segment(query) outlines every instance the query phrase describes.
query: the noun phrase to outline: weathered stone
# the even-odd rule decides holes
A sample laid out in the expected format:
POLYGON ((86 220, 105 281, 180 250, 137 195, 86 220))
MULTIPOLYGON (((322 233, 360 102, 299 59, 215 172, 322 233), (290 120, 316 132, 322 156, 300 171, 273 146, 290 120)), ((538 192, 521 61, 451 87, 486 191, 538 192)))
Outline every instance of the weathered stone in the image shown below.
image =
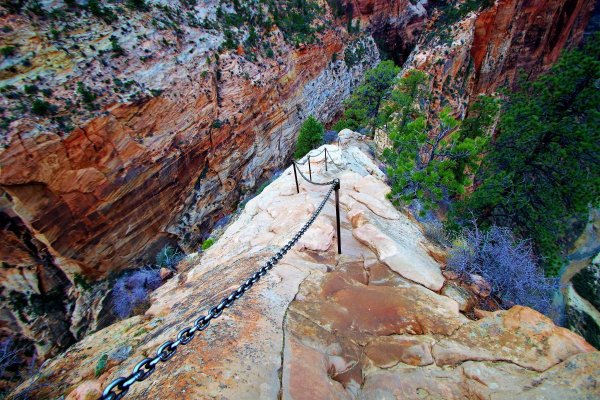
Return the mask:
MULTIPOLYGON (((350 395, 339 382, 333 380, 329 377, 329 373, 333 373, 336 368, 335 363, 330 363, 329 359, 321 353, 313 349, 304 346, 292 338, 286 338, 285 353, 284 358, 291 361, 283 365, 283 389, 282 399, 307 400, 311 400, 319 398, 328 399, 353 399, 350 395)), ((344 362, 343 361, 336 367, 343 369, 344 362)))
POLYGON ((578 335, 566 329, 555 326, 550 319, 529 308, 514 305, 509 311, 498 311, 492 316, 462 325, 451 337, 442 339, 435 344, 432 351, 437 365, 454 365, 468 360, 487 361, 496 361, 507 360, 520 366, 538 371, 544 371, 575 354, 594 351, 594 348, 578 335))
POLYGON ((398 211, 394 209, 393 205, 385 200, 381 200, 368 194, 359 192, 351 193, 351 197, 363 204, 368 208, 374 213, 382 217, 387 219, 396 220, 400 219, 400 215, 398 211))
POLYGON ((418 253, 412 248, 399 248, 398 244, 387 235, 372 224, 366 224, 354 229, 352 234, 360 241, 368 246, 377 253, 378 258, 396 272, 409 279, 433 290, 439 290, 443 287, 444 280, 439 267, 428 255, 422 253, 418 253))
POLYGON ((472 292, 479 296, 483 298, 487 298, 491 293, 492 289, 490 283, 485 280, 484 278, 479 275, 473 274, 469 274, 469 287, 472 292))
POLYGON ((162 267, 159 272, 160 276, 160 277, 162 280, 166 280, 172 277, 173 275, 173 270, 172 270, 168 268, 162 267))
POLYGON ((95 400, 100 397, 102 392, 102 388, 100 382, 96 380, 92 380, 83 382, 74 390, 66 397, 66 400, 95 400))
MULTIPOLYGON (((457 302, 404 278, 378 259, 376 254, 353 237, 347 209, 341 207, 343 255, 338 256, 333 245, 323 251, 294 248, 248 292, 186 346, 180 346, 172 361, 160 365, 150 380, 134 384, 128 395, 154 399, 172 398, 322 398, 359 399, 395 397, 468 398, 474 393, 490 393, 477 382, 477 365, 464 369, 458 360, 481 359, 499 360, 489 367, 497 370, 497 380, 483 371, 481 381, 489 381, 490 388, 496 382, 513 382, 517 392, 527 392, 543 374, 515 366, 519 359, 540 363, 550 359, 540 342, 552 351, 555 369, 570 361, 560 361, 578 351, 587 351, 585 341, 525 307, 518 317, 497 313, 478 322, 470 322, 460 313, 457 302), (473 353, 479 352, 490 357, 468 358, 464 353, 466 347, 473 353), (461 354, 442 351, 450 346, 461 346, 461 354), (431 365, 432 360, 445 366, 431 365)), ((187 258, 189 265, 151 295, 151 306, 144 315, 117 322, 88 336, 45 364, 36 382, 25 381, 19 391, 28 390, 34 398, 53 398, 62 395, 75 397, 94 392, 99 384, 102 388, 115 378, 129 373, 133 366, 167 340, 172 340, 179 331, 246 280, 282 245, 292 237, 321 200, 326 187, 290 195, 288 182, 294 178, 291 169, 287 169, 245 208, 214 245, 204 252, 187 258), (104 370, 96 377, 98 362, 105 353, 109 357, 104 370), (290 204, 300 212, 289 212, 290 204)), ((419 229, 404 216, 389 223, 367 209, 362 209, 368 222, 360 227, 376 224, 394 246, 418 256, 427 250, 418 244, 422 239, 419 229)), ((581 372, 565 367, 557 388, 561 390, 568 376, 581 385, 577 393, 584 397, 597 389, 586 382, 595 377, 590 360, 581 363, 581 372)), ((348 161, 341 175, 351 184, 341 189, 349 193, 367 172, 364 165, 348 161)), ((321 224, 333 226, 335 209, 330 201, 307 233, 321 224)), ((325 172, 320 165, 314 171, 316 180, 330 180, 335 172, 325 172)), ((354 159, 354 154, 346 151, 340 157, 354 159)))
POLYGON ((461 387, 462 386, 461 377, 453 371, 442 370, 438 369, 414 368, 402 368, 392 371, 387 371, 377 372, 366 376, 360 399, 362 400, 399 399, 415 400, 430 399, 464 399, 466 396, 461 387))
POLYGON ((299 249, 306 249, 314 251, 323 252, 327 251, 332 245, 335 231, 333 225, 328 221, 321 220, 315 222, 309 231, 308 230, 299 243, 299 249))
POLYGON ((462 287, 452 284, 447 284, 442 290, 442 294, 456 301, 459 305, 459 309, 464 312, 472 310, 475 305, 475 299, 471 293, 466 289, 462 287))
POLYGON ((434 340, 426 336, 400 336, 395 335, 379 337, 368 343, 365 349, 366 356, 377 366, 381 368, 389 368, 394 366, 400 362, 411 365, 418 366, 431 365, 434 361, 431 352, 431 347, 434 342, 434 340))

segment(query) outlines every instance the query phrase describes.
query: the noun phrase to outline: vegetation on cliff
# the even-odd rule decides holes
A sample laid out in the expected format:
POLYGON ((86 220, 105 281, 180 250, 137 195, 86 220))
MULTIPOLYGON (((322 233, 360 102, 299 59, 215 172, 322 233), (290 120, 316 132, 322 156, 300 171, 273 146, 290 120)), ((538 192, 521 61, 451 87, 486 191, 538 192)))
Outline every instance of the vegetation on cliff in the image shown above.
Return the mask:
POLYGON ((323 144, 324 132, 324 127, 314 116, 310 116, 302 123, 297 140, 296 149, 294 155, 296 159, 304 157, 307 153, 323 144))
POLYGON ((451 109, 446 107, 427 121, 428 86, 426 73, 414 70, 409 72, 400 80, 382 111, 380 118, 384 120, 392 143, 392 148, 385 150, 383 155, 388 165, 388 175, 392 184, 392 190, 389 197, 396 204, 409 204, 416 199, 428 210, 445 198, 459 196, 465 193, 465 188, 471 184, 471 174, 465 172, 476 167, 477 160, 485 148, 489 138, 489 129, 497 108, 493 99, 483 95, 477 102, 478 112, 471 115, 462 126, 451 113, 451 109))
MULTIPOLYGON (((557 322, 561 319, 561 314, 553 302, 554 296, 558 288, 558 278, 547 278, 538 266, 538 260, 533 251, 530 241, 516 239, 510 229, 505 227, 492 226, 487 230, 483 230, 476 225, 463 230, 450 251, 448 262, 448 268, 460 274, 460 280, 469 283, 482 276, 491 286, 490 296, 487 300, 493 302, 497 298, 502 304, 492 304, 492 308, 499 306, 503 308, 509 308, 516 304, 528 306, 551 317, 557 322)), ((488 304, 479 304, 482 309, 490 308, 488 304)))
POLYGON ((571 241, 573 221, 585 219, 590 205, 598 205, 600 197, 600 94, 598 87, 600 76, 600 36, 596 35, 583 49, 565 52, 551 71, 530 82, 523 81, 519 90, 507 94, 499 124, 498 134, 478 171, 476 187, 473 193, 458 203, 458 214, 466 220, 473 216, 486 227, 494 224, 510 227, 520 237, 533 239, 537 253, 541 255, 548 274, 556 276, 563 261, 564 251, 571 241))
POLYGON ((358 130, 365 128, 372 129, 377 121, 378 113, 382 103, 390 94, 390 89, 393 85, 400 70, 390 59, 382 62, 374 68, 368 71, 365 75, 363 83, 357 87, 349 98, 344 102, 345 108, 343 117, 335 124, 334 129, 339 130, 346 128, 354 130, 358 130))
POLYGON ((379 119, 384 121, 393 146, 383 152, 392 186, 390 197, 396 204, 409 204, 416 200, 427 210, 442 201, 455 200, 450 218, 452 228, 468 225, 474 218, 484 229, 494 225, 510 228, 519 239, 533 239, 533 247, 548 275, 556 275, 564 260, 564 253, 573 238, 572 225, 586 216, 590 205, 597 205, 600 194, 600 93, 597 86, 600 78, 600 42, 597 35, 584 48, 565 52, 549 72, 532 81, 523 80, 518 90, 505 92, 496 135, 493 140, 491 134, 498 112, 498 99, 482 95, 471 105, 467 118, 459 123, 448 108, 443 108, 438 114, 428 109, 429 99, 426 73, 410 70, 397 84, 389 99, 379 111, 379 119), (470 187, 475 188, 471 194, 465 191, 470 187))

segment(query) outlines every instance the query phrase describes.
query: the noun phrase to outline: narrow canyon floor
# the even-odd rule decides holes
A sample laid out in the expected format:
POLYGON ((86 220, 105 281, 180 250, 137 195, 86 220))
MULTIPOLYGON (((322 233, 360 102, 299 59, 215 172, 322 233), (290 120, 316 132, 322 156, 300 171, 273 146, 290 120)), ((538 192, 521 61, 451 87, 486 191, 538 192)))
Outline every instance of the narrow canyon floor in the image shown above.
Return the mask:
MULTIPOLYGON (((133 385, 127 398, 164 399, 464 399, 591 399, 600 397, 600 353, 574 333, 554 325, 551 320, 529 308, 516 306, 509 310, 490 313, 476 321, 462 315, 457 301, 441 294, 446 283, 439 260, 439 250, 426 240, 416 223, 393 207, 385 197, 389 189, 383 175, 356 136, 346 131, 340 146, 326 145, 335 163, 329 163, 327 172, 321 156, 312 160, 313 180, 326 181, 338 176, 341 181, 340 197, 342 256, 336 252, 335 211, 333 196, 297 246, 248 293, 166 363, 161 363, 148 380, 133 385)), ((34 398, 53 398, 65 394, 67 399, 95 399, 103 387, 119 376, 128 376, 133 366, 157 348, 243 282, 298 231, 318 205, 328 188, 300 181, 300 193, 296 193, 293 170, 289 168, 246 206, 241 214, 209 251, 187 259, 189 267, 153 293, 151 308, 145 314, 124 320, 94 333, 46 363, 36 377, 21 385, 12 395, 26 394, 34 398)))

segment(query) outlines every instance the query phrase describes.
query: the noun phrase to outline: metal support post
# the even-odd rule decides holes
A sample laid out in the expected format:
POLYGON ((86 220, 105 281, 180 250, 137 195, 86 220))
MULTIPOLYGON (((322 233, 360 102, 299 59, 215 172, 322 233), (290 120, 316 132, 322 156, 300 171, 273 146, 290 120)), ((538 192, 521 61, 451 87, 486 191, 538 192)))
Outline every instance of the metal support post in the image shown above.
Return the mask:
POLYGON ((299 193, 299 185, 297 176, 296 165, 294 161, 293 164, 294 174, 295 180, 297 191, 298 195, 299 193))
POLYGON ((325 167, 326 171, 328 171, 327 162, 327 148, 325 148, 325 167))
POLYGON ((342 254, 341 245, 341 236, 340 221, 339 200, 340 179, 335 179, 335 185, 334 189, 335 191, 336 213, 337 236, 337 238, 338 254, 342 254))
POLYGON ((309 174, 310 181, 311 180, 312 180, 311 166, 310 159, 310 154, 308 157, 309 174))

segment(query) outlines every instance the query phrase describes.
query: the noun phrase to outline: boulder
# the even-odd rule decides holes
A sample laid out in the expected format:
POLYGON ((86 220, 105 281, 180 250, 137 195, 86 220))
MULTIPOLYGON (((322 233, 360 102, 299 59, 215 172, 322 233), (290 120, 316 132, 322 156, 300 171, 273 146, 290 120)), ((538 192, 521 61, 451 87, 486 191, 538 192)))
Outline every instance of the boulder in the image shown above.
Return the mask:
POLYGON ((418 252, 413 248, 400 248, 396 241, 391 238, 374 225, 369 223, 353 229, 353 234, 358 240, 366 245, 376 253, 379 259, 393 270, 404 277, 433 290, 437 291, 442 288, 444 281, 439 265, 424 252, 418 252))
POLYGON ((462 325, 454 334, 437 342, 433 347, 432 352, 437 365, 456 365, 468 360, 487 361, 510 361, 517 365, 537 371, 544 371, 576 354, 594 351, 595 349, 582 338, 569 330, 556 326, 550 319, 530 308, 519 306, 513 306, 510 310, 495 312, 493 316, 462 325))

